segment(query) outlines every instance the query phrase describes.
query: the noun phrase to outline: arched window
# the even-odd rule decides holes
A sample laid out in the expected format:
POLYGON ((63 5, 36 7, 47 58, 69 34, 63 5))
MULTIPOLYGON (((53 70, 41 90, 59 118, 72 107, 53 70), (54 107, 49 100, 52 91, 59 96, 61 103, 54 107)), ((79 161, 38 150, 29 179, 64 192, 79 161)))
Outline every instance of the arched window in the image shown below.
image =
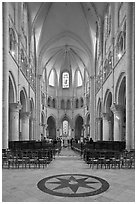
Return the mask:
POLYGON ((67 103, 67 109, 70 109, 70 100, 68 98, 67 103))
POLYGON ((48 107, 52 106, 51 105, 51 99, 52 98, 48 97, 48 107))
POLYGON ((16 39, 14 30, 11 28, 9 30, 9 48, 10 50, 12 55, 14 56, 16 51, 16 39))
POLYGON ((63 98, 61 101, 61 109, 65 109, 65 102, 63 98))
POLYGON ((117 54, 119 60, 122 56, 124 49, 124 33, 121 31, 118 38, 117 45, 117 54))
POLYGON ((62 88, 69 88, 69 73, 67 72, 63 72, 62 75, 62 88))
POLYGON ((82 86, 82 79, 80 71, 78 70, 76 73, 76 82, 77 82, 76 86, 78 87, 82 86))
POLYGON ((112 68, 112 53, 110 51, 108 58, 108 64, 109 72, 112 68))
POLYGON ((82 96, 80 99, 81 107, 83 107, 84 103, 82 96))
POLYGON ((80 107, 79 106, 79 101, 80 100, 76 99, 76 108, 80 107))
POLYGON ((56 100, 54 98, 52 102, 53 104, 53 108, 57 107, 56 106, 56 100))
POLYGON ((55 71, 52 69, 49 76, 49 85, 51 86, 55 86, 55 71))
POLYGON ((63 134, 68 134, 68 122, 69 121, 65 120, 63 122, 63 134))

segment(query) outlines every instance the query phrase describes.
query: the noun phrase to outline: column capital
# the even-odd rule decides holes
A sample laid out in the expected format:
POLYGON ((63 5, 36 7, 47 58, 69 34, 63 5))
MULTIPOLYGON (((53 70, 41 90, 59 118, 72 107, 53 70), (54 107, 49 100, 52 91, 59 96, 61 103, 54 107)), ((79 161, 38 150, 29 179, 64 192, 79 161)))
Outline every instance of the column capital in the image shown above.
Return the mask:
POLYGON ((95 79, 95 75, 91 75, 90 78, 91 80, 95 79))
POLYGON ((37 74, 37 78, 40 79, 41 79, 42 75, 41 74, 37 74))
POLYGON ((109 113, 102 113, 102 117, 104 120, 108 120, 109 122, 110 117, 109 113))
POLYGON ((13 111, 17 111, 21 110, 22 106, 20 103, 10 103, 10 109, 13 111))
POLYGON ((97 122, 102 120, 102 117, 97 117, 96 119, 96 123, 97 122))
POLYGON ((113 113, 119 112, 123 112, 124 108, 122 105, 120 105, 113 103, 111 107, 109 108, 111 109, 113 113))
POLYGON ((30 117, 30 112, 23 112, 22 111, 21 116, 22 119, 26 119, 30 117))
POLYGON ((30 120, 33 121, 35 121, 35 118, 32 116, 30 116, 30 120))

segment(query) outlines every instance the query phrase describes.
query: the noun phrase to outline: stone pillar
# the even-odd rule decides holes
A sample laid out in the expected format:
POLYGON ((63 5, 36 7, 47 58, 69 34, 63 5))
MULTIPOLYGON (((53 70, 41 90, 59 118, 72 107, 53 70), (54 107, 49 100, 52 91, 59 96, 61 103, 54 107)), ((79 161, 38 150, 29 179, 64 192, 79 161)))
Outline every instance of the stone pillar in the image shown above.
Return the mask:
POLYGON ((36 127, 35 135, 35 139, 38 140, 39 140, 41 136, 40 133, 41 135, 40 126, 40 117, 41 109, 40 111, 41 103, 41 99, 40 101, 41 97, 40 93, 41 93, 40 89, 40 85, 41 75, 37 75, 36 82, 36 122, 35 127, 36 125, 35 129, 36 127))
POLYGON ((46 124, 44 124, 43 127, 43 137, 46 137, 46 124))
POLYGON ((109 115, 110 114, 106 113, 101 114, 103 115, 103 139, 104 141, 108 141, 109 139, 110 130, 109 119, 109 115))
POLYGON ((3 9, 3 72, 2 91, 3 89, 2 98, 2 132, 2 148, 4 149, 8 148, 8 129, 9 131, 8 124, 8 109, 9 111, 8 102, 8 95, 9 93, 8 88, 9 84, 8 65, 8 60, 9 42, 9 30, 8 13, 8 2, 4 2, 2 3, 3 9))
POLYGON ((58 126, 57 131, 57 135, 58 139, 60 136, 60 131, 59 133, 60 128, 58 126))
POLYGON ((114 103, 112 107, 111 105, 111 110, 113 111, 114 115, 114 141, 121 141, 123 137, 123 131, 122 127, 123 123, 123 107, 119 105, 115 104, 114 103))
POLYGON ((97 132, 97 140, 102 140, 102 129, 101 131, 102 126, 101 128, 102 118, 98 117, 100 118, 96 118, 96 122, 97 132))
POLYGON ((84 137, 85 138, 86 138, 88 133, 87 128, 87 124, 85 124, 84 137))
POLYGON ((74 129, 72 129, 72 138, 75 138, 74 129))
POLYGON ((134 16, 135 13, 134 10, 134 2, 129 2, 131 3, 126 3, 127 9, 127 16, 126 29, 127 27, 126 34, 126 55, 127 63, 126 61, 127 66, 127 70, 126 87, 126 147, 128 150, 132 148, 135 148, 135 125, 135 110, 134 97, 135 93, 134 80, 134 60, 135 62, 134 55, 134 38, 135 40, 134 31, 135 33, 134 27, 135 27, 133 15, 134 16))
POLYGON ((31 116, 29 120, 29 140, 34 140, 34 125, 35 119, 31 116))
POLYGON ((95 78, 96 77, 92 76, 90 78, 90 138, 92 137, 95 142, 96 137, 95 139, 95 111, 94 113, 95 109, 95 78))
POLYGON ((29 122, 30 112, 24 112, 22 113, 21 114, 21 127, 22 129, 21 134, 21 138, 22 142, 24 140, 29 140, 29 122))
POLYGON ((9 134, 9 140, 12 141, 19 141, 19 110, 20 110, 22 106, 20 104, 16 103, 10 103, 10 119, 9 128, 10 126, 9 131, 10 131, 9 134))

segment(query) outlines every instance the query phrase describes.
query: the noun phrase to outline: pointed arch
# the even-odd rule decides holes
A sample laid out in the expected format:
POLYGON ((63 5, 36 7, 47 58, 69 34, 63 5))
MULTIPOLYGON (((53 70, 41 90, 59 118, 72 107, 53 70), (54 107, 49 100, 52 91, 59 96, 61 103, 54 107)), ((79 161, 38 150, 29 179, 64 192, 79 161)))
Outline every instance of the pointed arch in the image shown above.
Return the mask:
POLYGON ((54 87, 56 86, 57 78, 57 74, 55 69, 53 67, 50 71, 48 78, 48 85, 54 87))
POLYGON ((75 72, 74 82, 75 82, 76 87, 81 87, 83 84, 83 78, 80 70, 79 69, 78 67, 75 72))
POLYGON ((14 77, 11 71, 9 73, 9 102, 11 103, 12 102, 16 102, 17 100, 17 89, 14 77))

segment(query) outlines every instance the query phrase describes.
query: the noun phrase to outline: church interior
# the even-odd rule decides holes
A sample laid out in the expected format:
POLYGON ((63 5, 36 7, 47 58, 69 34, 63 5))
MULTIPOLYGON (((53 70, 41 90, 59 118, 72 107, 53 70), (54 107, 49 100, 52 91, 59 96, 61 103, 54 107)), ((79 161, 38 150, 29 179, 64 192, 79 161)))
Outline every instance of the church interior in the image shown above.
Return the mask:
POLYGON ((2 2, 2 37, 3 43, 2 98, 2 202, 135 202, 135 196, 135 2, 2 2))

